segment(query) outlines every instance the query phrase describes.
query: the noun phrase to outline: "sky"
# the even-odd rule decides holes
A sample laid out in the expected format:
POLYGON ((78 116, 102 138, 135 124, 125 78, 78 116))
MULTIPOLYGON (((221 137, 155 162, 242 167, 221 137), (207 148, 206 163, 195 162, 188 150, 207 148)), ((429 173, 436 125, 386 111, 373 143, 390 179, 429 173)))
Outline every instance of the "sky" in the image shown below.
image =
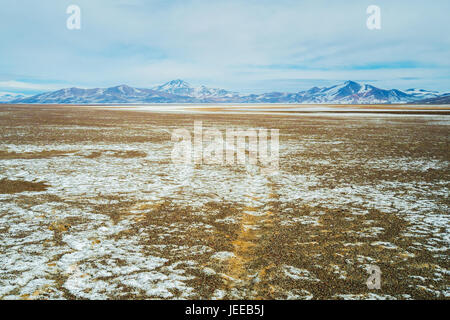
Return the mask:
POLYGON ((381 88, 420 88, 450 92, 450 0, 369 0, 309 0, 220 0, 57 0, 0 0, 0 92, 21 92, 29 94, 75 86, 84 88, 107 87, 122 84, 146 88, 174 79, 183 79, 195 85, 205 85, 244 93, 276 91, 297 92, 315 86, 326 86, 347 80, 369 83, 381 88), (378 5, 381 11, 381 30, 369 30, 365 24, 369 16, 366 11, 368 5, 378 5), (70 15, 65 12, 72 3, 81 9, 81 30, 69 30, 65 24, 70 15))

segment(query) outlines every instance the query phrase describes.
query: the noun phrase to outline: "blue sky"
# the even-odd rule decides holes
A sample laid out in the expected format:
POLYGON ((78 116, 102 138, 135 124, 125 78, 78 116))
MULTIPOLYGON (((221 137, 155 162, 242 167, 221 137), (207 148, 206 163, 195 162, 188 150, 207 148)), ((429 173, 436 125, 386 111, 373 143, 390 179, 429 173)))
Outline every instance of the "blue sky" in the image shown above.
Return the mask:
POLYGON ((0 14, 1 45, 0 50, 0 91, 33 93, 73 86, 86 87, 105 87, 124 83, 138 87, 149 87, 173 79, 183 79, 197 85, 202 84, 242 92, 285 91, 293 92, 346 80, 362 81, 384 88, 422 88, 450 92, 450 25, 448 17, 450 0, 421 1, 351 0, 342 1, 328 0, 293 1, 289 0, 210 0, 206 1, 176 0, 58 0, 2 0, 0 14), (68 30, 66 9, 71 3, 81 7, 81 30, 68 30), (373 3, 381 8, 381 30, 368 30, 366 8, 373 3))

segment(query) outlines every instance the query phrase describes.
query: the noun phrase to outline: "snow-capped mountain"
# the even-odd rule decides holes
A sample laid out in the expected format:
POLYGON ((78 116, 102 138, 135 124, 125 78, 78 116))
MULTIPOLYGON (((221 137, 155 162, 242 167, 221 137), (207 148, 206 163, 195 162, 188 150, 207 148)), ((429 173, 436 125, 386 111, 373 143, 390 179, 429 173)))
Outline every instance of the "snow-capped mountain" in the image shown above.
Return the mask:
POLYGON ((328 87, 314 87, 308 90, 295 93, 277 92, 244 95, 226 90, 201 86, 195 87, 182 80, 174 80, 150 89, 136 88, 124 85, 108 88, 85 89, 75 88, 64 89, 52 92, 40 94, 35 96, 15 99, 10 102, 16 103, 67 104, 89 104, 166 103, 286 103, 309 104, 378 104, 409 103, 421 100, 440 97, 439 92, 416 89, 410 89, 403 91, 395 89, 381 89, 368 84, 362 84, 352 81, 348 81, 328 87))
POLYGON ((387 90, 378 88, 368 84, 362 84, 352 81, 347 81, 343 83, 329 87, 325 87, 321 88, 315 87, 305 91, 301 91, 297 93, 284 93, 276 92, 250 96, 249 102, 255 101, 269 103, 291 103, 314 104, 380 104, 403 103, 419 100, 429 97, 434 97, 438 96, 437 92, 423 90, 411 89, 415 91, 405 92, 395 89, 391 89, 387 90))
POLYGON ((362 84, 352 81, 343 82, 345 83, 323 88, 314 88, 305 92, 300 93, 301 97, 299 102, 304 103, 325 103, 348 104, 369 104, 392 103, 405 103, 411 101, 412 96, 399 90, 394 89, 388 90, 380 89, 368 84, 362 84))
POLYGON ((228 91, 223 89, 213 88, 209 88, 205 86, 194 87, 185 81, 179 79, 168 82, 162 85, 156 86, 151 89, 161 92, 165 92, 171 94, 190 97, 198 99, 221 100, 224 98, 236 98, 240 95, 237 93, 228 91))
POLYGON ((153 87, 152 89, 156 91, 164 92, 172 94, 185 96, 189 96, 193 93, 194 89, 190 84, 182 80, 176 79, 178 80, 173 80, 161 85, 153 87))
POLYGON ((438 97, 441 94, 437 91, 429 91, 429 90, 410 88, 412 89, 409 89, 405 90, 405 93, 416 96, 419 99, 429 99, 438 97))
POLYGON ((352 81, 347 81, 343 83, 329 87, 318 88, 314 87, 308 90, 295 93, 288 93, 278 92, 266 93, 259 95, 251 95, 242 97, 242 102, 273 103, 290 103, 313 104, 380 104, 405 103, 422 99, 425 97, 436 97, 438 93, 424 90, 416 90, 410 93, 405 92, 395 89, 385 90, 366 84, 362 84, 352 81))
POLYGON ((18 99, 22 99, 27 97, 27 95, 19 93, 4 92, 0 92, 0 103, 5 103, 13 101, 18 99))
POLYGON ((429 104, 433 105, 446 104, 450 104, 450 93, 446 93, 436 97, 434 97, 416 101, 414 104, 429 104))
POLYGON ((115 104, 120 103, 160 103, 183 102, 192 102, 191 98, 148 89, 142 89, 134 88, 126 85, 114 86, 116 87, 106 88, 87 89, 73 88, 63 89, 56 91, 42 94, 14 101, 16 103, 47 104, 104 104, 111 103, 115 104))

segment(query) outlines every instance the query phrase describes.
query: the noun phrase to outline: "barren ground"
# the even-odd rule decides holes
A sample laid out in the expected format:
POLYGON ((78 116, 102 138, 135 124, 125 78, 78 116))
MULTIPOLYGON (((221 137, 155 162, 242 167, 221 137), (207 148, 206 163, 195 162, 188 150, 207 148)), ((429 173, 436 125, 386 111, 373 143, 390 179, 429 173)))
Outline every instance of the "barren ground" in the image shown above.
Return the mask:
POLYGON ((184 299, 448 299, 450 295, 449 268, 450 217, 449 212, 450 117, 446 115, 420 116, 316 116, 312 114, 304 116, 212 113, 208 114, 169 114, 52 106, 5 106, 0 107, 0 299, 184 299), (280 130, 280 171, 278 175, 265 175, 253 166, 198 165, 193 167, 171 164, 170 154, 172 150, 171 131, 177 128, 192 128, 195 120, 202 120, 204 127, 233 128, 276 128, 280 130), (378 265, 382 271, 381 290, 369 290, 366 285, 368 265, 378 265))

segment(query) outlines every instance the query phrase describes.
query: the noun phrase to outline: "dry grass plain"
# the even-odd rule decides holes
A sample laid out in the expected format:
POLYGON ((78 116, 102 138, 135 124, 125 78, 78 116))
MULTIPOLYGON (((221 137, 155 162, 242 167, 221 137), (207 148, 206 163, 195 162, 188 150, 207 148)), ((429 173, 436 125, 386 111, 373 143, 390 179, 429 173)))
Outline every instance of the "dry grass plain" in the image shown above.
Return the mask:
POLYGON ((53 106, 3 106, 0 111, 0 299, 386 299, 448 299, 450 295, 449 268, 450 217, 449 213, 450 155, 450 119, 448 115, 420 116, 332 116, 210 113, 206 114, 154 113, 53 106), (280 130, 280 173, 267 176, 252 167, 207 165, 185 166, 171 164, 171 130, 183 127, 192 130, 195 120, 202 120, 204 127, 229 128, 276 128, 280 130), (381 290, 369 290, 366 285, 368 265, 378 265, 382 271, 381 290))

